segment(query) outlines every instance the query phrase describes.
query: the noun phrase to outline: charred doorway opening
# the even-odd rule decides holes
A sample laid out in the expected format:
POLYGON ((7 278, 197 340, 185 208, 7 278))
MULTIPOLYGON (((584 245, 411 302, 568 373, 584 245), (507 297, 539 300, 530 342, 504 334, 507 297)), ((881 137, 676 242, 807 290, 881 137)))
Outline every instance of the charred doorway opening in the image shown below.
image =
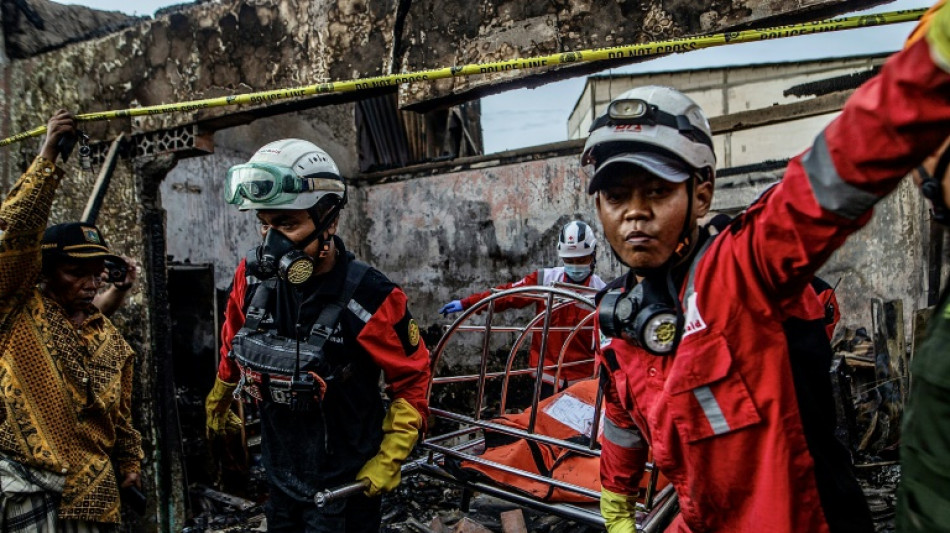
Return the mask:
MULTIPOLYGON (((196 488, 200 491, 205 487, 221 485, 238 494, 247 487, 247 471, 246 450, 240 436, 234 439, 206 439, 204 399, 213 385, 219 360, 221 310, 227 298, 226 292, 215 290, 214 265, 168 262, 168 294, 172 333, 172 352, 175 386, 179 419, 186 494, 193 494, 196 488)), ((202 512, 191 504, 190 515, 202 512)))

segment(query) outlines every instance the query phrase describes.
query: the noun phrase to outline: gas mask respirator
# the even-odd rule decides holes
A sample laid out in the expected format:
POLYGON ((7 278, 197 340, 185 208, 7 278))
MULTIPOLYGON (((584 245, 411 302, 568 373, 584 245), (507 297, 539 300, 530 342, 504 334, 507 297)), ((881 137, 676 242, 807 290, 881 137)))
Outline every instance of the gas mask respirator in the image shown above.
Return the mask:
POLYGON ((680 339, 684 322, 683 316, 677 304, 676 292, 670 274, 667 273, 666 284, 659 280, 646 278, 626 293, 618 289, 610 291, 603 296, 598 309, 600 328, 605 335, 615 338, 621 338, 657 356, 669 356, 675 351, 680 339))
POLYGON ((249 273, 262 280, 270 279, 276 276, 294 285, 299 285, 311 278, 315 268, 314 260, 302 250, 320 235, 316 232, 300 244, 296 244, 279 231, 272 228, 267 231, 262 243, 248 252, 246 263, 249 273))

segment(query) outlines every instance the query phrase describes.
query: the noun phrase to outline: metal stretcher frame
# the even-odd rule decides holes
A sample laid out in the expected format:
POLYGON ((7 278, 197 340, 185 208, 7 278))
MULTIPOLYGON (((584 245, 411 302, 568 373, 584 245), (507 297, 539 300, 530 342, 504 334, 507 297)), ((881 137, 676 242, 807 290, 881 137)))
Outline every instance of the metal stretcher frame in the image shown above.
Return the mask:
MULTIPOLYGON (((455 484, 465 489, 486 494, 520 505, 594 526, 604 527, 604 522, 597 505, 586 506, 568 503, 546 502, 529 494, 491 483, 457 478, 440 465, 447 457, 489 466, 512 475, 591 498, 594 505, 601 494, 592 490, 482 458, 470 450, 484 444, 485 438, 479 434, 487 430, 560 447, 582 455, 600 457, 600 451, 597 446, 603 390, 598 387, 588 445, 583 445, 534 432, 544 372, 554 370, 556 379, 554 386, 557 393, 560 383, 561 368, 573 365, 588 364, 591 360, 569 363, 563 361, 567 348, 580 331, 592 331, 595 306, 592 298, 596 290, 589 287, 562 283, 549 286, 529 286, 497 291, 466 310, 448 327, 432 353, 431 361, 432 377, 428 392, 430 399, 434 386, 452 383, 475 382, 477 387, 474 411, 471 416, 431 406, 430 413, 436 418, 458 425, 459 429, 436 435, 430 435, 419 445, 428 455, 412 465, 414 470, 428 476, 455 484), (533 374, 535 378, 528 428, 523 430, 482 419, 486 385, 488 379, 503 379, 498 416, 505 414, 511 376, 533 374), (483 333, 481 357, 478 374, 452 376, 436 376, 436 370, 450 342, 458 332, 483 333), (537 300, 545 304, 545 309, 521 326, 496 326, 492 324, 497 301, 514 296, 537 300), (510 348, 503 372, 487 372, 494 333, 513 333, 518 335, 510 348), (541 333, 540 355, 536 368, 514 369, 514 361, 526 339, 533 333, 541 333), (558 310, 571 305, 590 309, 590 313, 573 326, 551 326, 551 318, 558 310), (543 354, 547 353, 549 334, 553 331, 568 332, 556 364, 546 366, 543 354), (468 324, 470 318, 482 312, 486 314, 485 325, 468 324)), ((645 467, 651 473, 643 504, 638 502, 638 531, 650 533, 663 531, 678 511, 678 501, 671 485, 656 493, 658 472, 650 462, 645 467)))

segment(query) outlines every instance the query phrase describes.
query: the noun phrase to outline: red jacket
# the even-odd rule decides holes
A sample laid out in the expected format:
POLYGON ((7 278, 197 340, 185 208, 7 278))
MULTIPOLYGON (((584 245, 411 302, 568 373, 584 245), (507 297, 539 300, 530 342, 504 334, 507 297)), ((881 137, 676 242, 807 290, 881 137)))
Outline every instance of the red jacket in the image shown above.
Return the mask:
MULTIPOLYGON (((593 337, 591 330, 582 330, 575 335, 564 354, 563 363, 590 360, 594 358, 593 337)), ((564 275, 564 267, 554 267, 541 269, 545 279, 539 283, 539 271, 534 272, 516 282, 499 285, 495 289, 502 290, 524 286, 547 285, 556 282, 574 283, 564 275)), ((550 323, 551 327, 574 327, 591 313, 590 309, 572 304, 556 311, 552 315, 550 323)), ((546 308, 545 302, 532 298, 513 296, 495 301, 495 311, 499 312, 509 309, 519 309, 535 304, 536 313, 541 314, 546 308)), ((558 358, 570 331, 551 331, 546 348, 545 366, 556 365, 558 358)), ((570 382, 591 377, 593 373, 593 363, 574 366, 562 367, 560 377, 570 382)), ((529 364, 532 368, 536 367, 541 347, 541 334, 532 335, 529 357, 529 364)), ((461 300, 463 309, 467 309, 481 300, 491 295, 491 290, 471 295, 461 300)), ((591 274, 583 285, 599 290, 606 285, 597 274, 591 274)), ((544 380, 549 383, 554 383, 556 369, 545 371, 544 380)), ((592 328, 593 322, 587 324, 592 328)))
MULTIPOLYGON (((684 282, 680 293, 688 325, 675 356, 656 357, 622 340, 601 337, 600 361, 609 372, 607 419, 627 437, 640 430, 652 448, 656 464, 675 486, 683 511, 668 531, 740 533, 873 532, 867 505, 850 471, 850 455, 833 437, 834 413, 829 377, 831 351, 822 327, 823 309, 807 284, 829 256, 870 219, 872 205, 894 189, 910 170, 938 147, 950 132, 950 75, 933 64, 924 40, 891 58, 879 74, 851 96, 841 115, 826 128, 809 151, 791 161, 782 182, 767 192, 717 237, 693 265, 692 282, 684 282)), ((601 464, 603 485, 612 492, 632 494, 637 485, 628 470, 632 455, 642 454, 642 448, 605 439, 601 464)))
MULTIPOLYGON (((393 400, 404 397, 422 416, 424 422, 428 415, 427 391, 429 376, 429 354, 407 309, 407 297, 401 289, 387 280, 378 283, 382 287, 371 292, 384 295, 382 299, 371 293, 365 302, 358 302, 364 315, 357 321, 352 320, 353 308, 347 309, 342 320, 350 320, 362 325, 355 339, 361 350, 365 350, 383 373, 387 388, 393 400), (411 345, 405 336, 407 328, 415 332, 415 343, 411 345)), ((235 271, 231 290, 225 311, 225 321, 222 326, 220 356, 218 375, 223 382, 236 383, 240 378, 240 370, 236 362, 228 356, 234 336, 245 323, 245 310, 249 302, 249 283, 252 290, 260 281, 246 273, 243 259, 235 271)), ((368 276, 363 285, 374 285, 375 278, 383 276, 373 269, 374 276, 368 276)), ((358 301, 364 291, 359 291, 353 298, 358 301)))

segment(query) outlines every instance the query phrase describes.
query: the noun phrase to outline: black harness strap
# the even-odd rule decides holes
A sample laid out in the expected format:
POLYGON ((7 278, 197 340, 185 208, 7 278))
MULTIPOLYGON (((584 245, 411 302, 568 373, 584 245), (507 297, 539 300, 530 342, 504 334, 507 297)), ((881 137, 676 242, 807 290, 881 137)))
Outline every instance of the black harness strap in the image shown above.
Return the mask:
POLYGON ((316 320, 311 329, 307 344, 320 350, 336 328, 343 309, 347 307, 353 295, 370 267, 361 261, 353 260, 348 267, 343 289, 339 297, 336 301, 325 306, 316 320))
POLYGON ((250 331, 258 331, 261 322, 267 314, 267 309, 276 290, 276 277, 262 282, 255 292, 251 302, 245 314, 245 322, 243 328, 250 331))

